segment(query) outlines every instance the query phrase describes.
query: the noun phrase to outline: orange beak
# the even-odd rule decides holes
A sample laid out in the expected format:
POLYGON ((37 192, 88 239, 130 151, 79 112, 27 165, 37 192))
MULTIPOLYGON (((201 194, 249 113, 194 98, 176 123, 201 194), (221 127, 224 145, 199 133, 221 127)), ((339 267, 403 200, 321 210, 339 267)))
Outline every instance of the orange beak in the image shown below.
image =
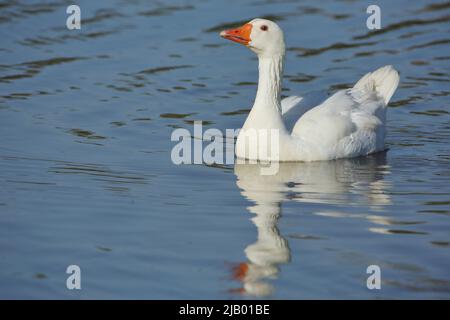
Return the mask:
POLYGON ((249 44, 251 40, 250 36, 252 29, 252 25, 248 23, 238 28, 233 29, 225 30, 220 33, 220 36, 224 38, 244 45, 248 45, 249 44))

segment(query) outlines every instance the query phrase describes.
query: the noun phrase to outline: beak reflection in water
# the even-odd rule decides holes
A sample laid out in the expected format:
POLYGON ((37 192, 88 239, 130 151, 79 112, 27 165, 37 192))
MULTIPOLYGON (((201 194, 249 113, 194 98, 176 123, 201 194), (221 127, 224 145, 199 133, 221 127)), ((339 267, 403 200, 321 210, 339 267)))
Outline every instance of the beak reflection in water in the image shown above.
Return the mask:
POLYGON ((256 242, 247 246, 245 252, 248 261, 236 264, 232 268, 233 279, 242 282, 242 287, 230 291, 255 296, 269 296, 275 290, 269 279, 276 279, 280 272, 280 266, 290 262, 291 252, 287 239, 281 234, 277 226, 277 222, 281 215, 282 203, 286 201, 294 201, 304 203, 339 204, 356 205, 368 205, 374 210, 380 210, 391 203, 387 190, 389 186, 384 180, 384 176, 389 173, 389 168, 386 163, 386 152, 365 157, 330 161, 291 163, 281 163, 277 175, 261 175, 261 164, 235 164, 236 184, 241 190, 241 195, 253 203, 247 209, 255 216, 251 219, 257 229, 257 238, 256 242))

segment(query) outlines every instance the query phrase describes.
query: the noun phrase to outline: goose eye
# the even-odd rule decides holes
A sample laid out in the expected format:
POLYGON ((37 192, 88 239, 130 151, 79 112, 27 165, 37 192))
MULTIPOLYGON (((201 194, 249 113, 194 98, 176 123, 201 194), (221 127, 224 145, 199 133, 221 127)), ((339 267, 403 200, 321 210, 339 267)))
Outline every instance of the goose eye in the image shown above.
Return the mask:
POLYGON ((267 31, 268 30, 268 26, 264 25, 263 25, 259 28, 263 31, 267 31))

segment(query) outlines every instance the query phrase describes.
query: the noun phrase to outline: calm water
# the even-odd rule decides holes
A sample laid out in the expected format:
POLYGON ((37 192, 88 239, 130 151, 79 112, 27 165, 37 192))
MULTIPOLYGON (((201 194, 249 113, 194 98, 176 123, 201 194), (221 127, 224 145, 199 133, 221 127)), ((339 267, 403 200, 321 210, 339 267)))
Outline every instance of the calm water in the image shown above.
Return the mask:
POLYGON ((377 1, 382 10, 382 30, 374 32, 365 28, 367 1, 176 1, 78 1, 82 11, 82 31, 65 29, 67 1, 0 1, 0 298, 58 298, 69 299, 112 298, 243 299, 261 297, 280 299, 329 298, 450 298, 450 119, 448 106, 450 58, 450 3, 427 1, 377 1), (284 95, 305 93, 320 89, 331 92, 351 85, 365 73, 386 64, 393 64, 401 73, 401 83, 388 110, 388 152, 359 159, 313 163, 283 164, 276 176, 260 176, 258 165, 173 165, 169 154, 175 143, 169 140, 174 127, 193 129, 192 120, 203 120, 206 128, 240 128, 254 97, 257 77, 256 58, 249 50, 218 38, 218 30, 260 16, 269 16, 278 21, 284 30, 288 48, 284 95), (67 291, 65 268, 74 263, 82 269, 82 291, 67 291), (367 265, 379 265, 382 271, 382 290, 373 291, 366 289, 367 265))

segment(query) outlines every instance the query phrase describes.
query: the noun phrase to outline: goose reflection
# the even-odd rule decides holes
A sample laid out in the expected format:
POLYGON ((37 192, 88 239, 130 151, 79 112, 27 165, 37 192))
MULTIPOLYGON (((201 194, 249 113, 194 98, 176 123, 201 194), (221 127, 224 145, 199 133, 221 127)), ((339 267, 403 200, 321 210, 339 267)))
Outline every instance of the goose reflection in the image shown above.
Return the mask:
POLYGON ((261 175, 262 164, 235 164, 236 183, 244 197, 253 203, 247 209, 255 216, 251 219, 257 229, 257 238, 256 242, 247 246, 245 252, 248 261, 237 265, 233 267, 233 278, 242 282, 242 288, 235 290, 241 293, 257 296, 268 296, 275 290, 268 280, 278 277, 280 265, 288 263, 291 258, 291 254, 288 242, 281 234, 277 226, 277 222, 281 214, 283 201, 291 201, 321 203, 326 204, 368 205, 375 209, 380 209, 384 206, 390 204, 390 198, 385 191, 390 187, 382 178, 389 173, 389 168, 386 164, 386 153, 379 153, 368 157, 319 162, 303 163, 280 163, 278 172, 273 175, 261 175))

